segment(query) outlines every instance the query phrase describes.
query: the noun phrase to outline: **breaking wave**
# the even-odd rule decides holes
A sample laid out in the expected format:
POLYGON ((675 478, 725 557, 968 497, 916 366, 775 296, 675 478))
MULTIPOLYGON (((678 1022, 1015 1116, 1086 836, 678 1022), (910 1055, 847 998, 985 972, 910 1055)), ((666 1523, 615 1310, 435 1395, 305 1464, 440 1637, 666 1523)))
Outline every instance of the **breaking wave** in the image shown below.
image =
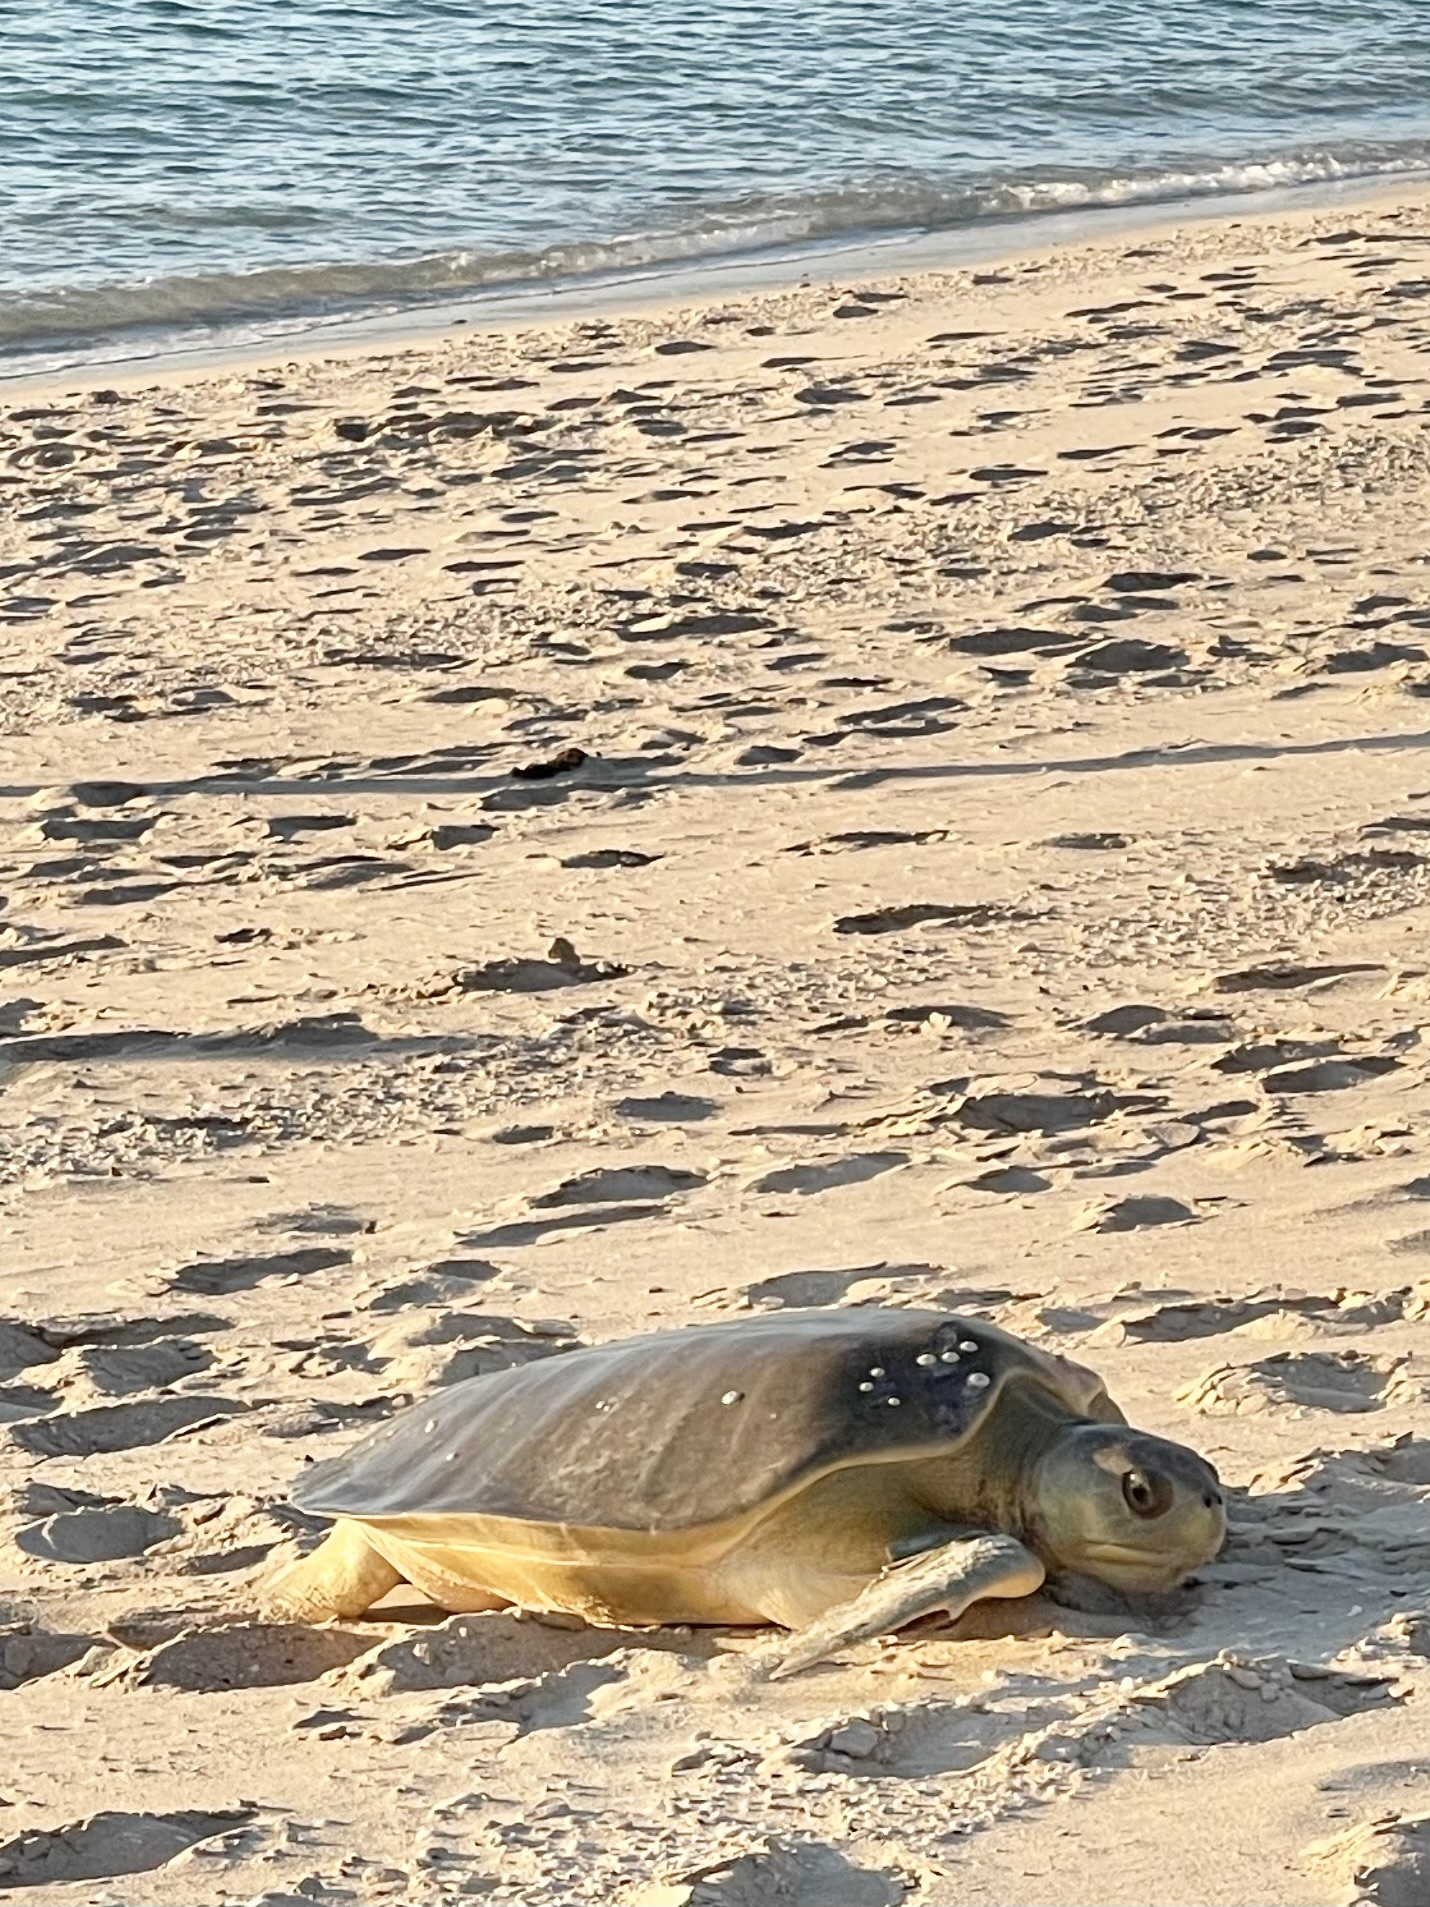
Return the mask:
POLYGON ((1072 169, 958 184, 900 175, 802 195, 750 195, 721 207, 705 207, 684 226, 521 250, 454 249, 401 260, 303 264, 0 293, 0 352, 12 357, 12 370, 31 369, 36 355, 68 361, 133 357, 221 334, 263 335, 491 296, 534 286, 641 277, 678 267, 732 261, 902 234, 933 233, 1070 212, 1211 198, 1421 172, 1430 169, 1430 140, 1301 152, 1289 155, 1135 171, 1108 176, 1072 169))

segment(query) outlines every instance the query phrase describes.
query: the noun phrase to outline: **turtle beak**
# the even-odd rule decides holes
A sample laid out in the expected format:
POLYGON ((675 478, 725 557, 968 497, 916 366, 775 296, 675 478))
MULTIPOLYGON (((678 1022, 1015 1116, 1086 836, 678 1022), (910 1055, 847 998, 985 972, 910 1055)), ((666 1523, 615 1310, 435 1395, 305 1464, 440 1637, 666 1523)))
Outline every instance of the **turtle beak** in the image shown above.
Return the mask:
POLYGON ((1094 1543, 1086 1546, 1079 1560, 1084 1570, 1098 1580, 1130 1593, 1159 1594, 1173 1589, 1196 1567, 1210 1558, 1221 1545, 1219 1536, 1216 1544, 1203 1555, 1189 1559, 1182 1551, 1175 1556, 1153 1555, 1146 1550, 1113 1543, 1094 1543))

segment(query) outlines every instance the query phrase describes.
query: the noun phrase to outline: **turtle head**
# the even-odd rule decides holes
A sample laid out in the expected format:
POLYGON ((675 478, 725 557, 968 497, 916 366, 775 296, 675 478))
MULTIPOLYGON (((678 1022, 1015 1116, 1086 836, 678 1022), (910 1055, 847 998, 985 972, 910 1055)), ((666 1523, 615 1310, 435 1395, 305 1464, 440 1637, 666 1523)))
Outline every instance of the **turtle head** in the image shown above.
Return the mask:
POLYGON ((1175 1443, 1119 1425, 1084 1423, 1068 1428, 1049 1445, 1032 1478, 1028 1537, 1050 1568, 1073 1572, 1130 1592, 1166 1591, 1219 1552, 1227 1530, 1223 1496, 1216 1470, 1193 1451, 1175 1443))

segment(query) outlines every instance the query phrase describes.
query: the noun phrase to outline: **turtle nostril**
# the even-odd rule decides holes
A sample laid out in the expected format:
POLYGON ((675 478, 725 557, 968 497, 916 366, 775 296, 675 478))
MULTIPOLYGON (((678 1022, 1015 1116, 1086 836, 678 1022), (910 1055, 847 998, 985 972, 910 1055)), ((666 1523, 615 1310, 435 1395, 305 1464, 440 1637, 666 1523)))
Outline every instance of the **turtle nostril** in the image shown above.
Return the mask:
POLYGON ((1203 1500, 1206 1507, 1210 1508, 1217 1507, 1221 1504, 1222 1500, 1219 1495, 1209 1493, 1205 1495, 1203 1500))

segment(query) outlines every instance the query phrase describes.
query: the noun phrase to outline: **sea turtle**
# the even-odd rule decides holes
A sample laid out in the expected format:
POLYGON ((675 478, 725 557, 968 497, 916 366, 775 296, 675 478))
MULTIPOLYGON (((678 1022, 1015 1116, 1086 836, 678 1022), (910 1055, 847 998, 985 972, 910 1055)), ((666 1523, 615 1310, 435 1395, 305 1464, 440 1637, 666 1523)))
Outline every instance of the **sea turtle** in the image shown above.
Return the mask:
POLYGON ((1226 1523, 1216 1471, 1188 1448, 1129 1428, 1094 1372, 981 1321, 930 1310, 851 1308, 776 1313, 592 1347, 461 1382, 402 1412, 342 1455, 304 1471, 290 1496, 299 1507, 337 1521, 319 1548, 277 1576, 266 1597, 273 1612, 302 1621, 356 1616, 404 1580, 452 1612, 517 1607, 573 1613, 599 1626, 770 1623, 801 1631, 778 1672, 791 1673, 858 1639, 891 1632, 927 1613, 1035 1591, 1049 1569, 1083 1575, 1131 1592, 1166 1590, 1219 1551, 1226 1523))

